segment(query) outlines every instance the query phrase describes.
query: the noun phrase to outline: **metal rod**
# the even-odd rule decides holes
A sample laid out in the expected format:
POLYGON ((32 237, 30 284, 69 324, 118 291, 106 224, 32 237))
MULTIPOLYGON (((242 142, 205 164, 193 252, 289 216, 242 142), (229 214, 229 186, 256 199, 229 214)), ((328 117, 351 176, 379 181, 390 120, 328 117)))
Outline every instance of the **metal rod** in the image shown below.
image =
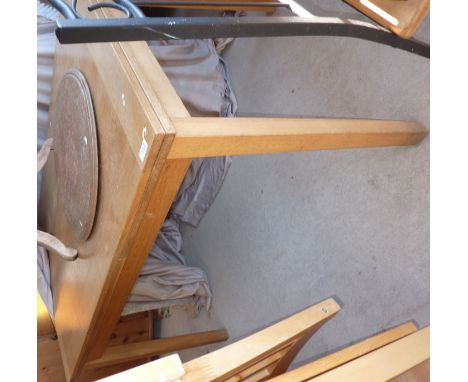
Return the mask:
POLYGON ((124 13, 127 17, 131 17, 132 16, 129 10, 126 8, 116 3, 96 3, 89 6, 88 5, 88 10, 91 11, 102 8, 109 8, 116 9, 124 13))
POLYGON ((65 17, 68 19, 78 19, 79 17, 73 9, 72 7, 71 7, 66 3, 62 0, 49 0, 49 3, 56 9, 65 17))
POLYGON ((145 15, 138 6, 137 6, 130 0, 112 0, 116 3, 128 9, 132 17, 139 18, 145 18, 145 15))
POLYGON ((290 36, 338 36, 355 38, 372 41, 390 46, 429 58, 430 54, 429 45, 413 39, 403 39, 392 33, 378 28, 372 28, 349 23, 318 22, 314 19, 298 17, 179 17, 156 18, 144 17, 144 18, 92 20, 57 20, 56 36, 62 44, 100 42, 163 40, 232 37, 267 37, 290 36))
POLYGON ((289 8, 289 5, 287 4, 272 2, 223 2, 195 1, 176 1, 172 2, 168 1, 156 1, 154 2, 137 2, 137 4, 142 7, 158 7, 162 6, 166 7, 171 6, 177 7, 176 6, 184 7, 191 6, 195 7, 202 6, 216 6, 223 7, 221 6, 230 7, 255 7, 284 8, 289 8))

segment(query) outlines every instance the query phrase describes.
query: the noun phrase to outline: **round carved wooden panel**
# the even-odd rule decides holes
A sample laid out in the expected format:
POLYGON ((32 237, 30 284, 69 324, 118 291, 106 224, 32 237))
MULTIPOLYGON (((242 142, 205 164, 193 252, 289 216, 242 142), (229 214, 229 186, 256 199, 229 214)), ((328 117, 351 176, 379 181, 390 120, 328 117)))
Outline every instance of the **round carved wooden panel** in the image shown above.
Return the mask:
POLYGON ((98 149, 95 118, 91 95, 85 78, 79 70, 72 69, 63 76, 58 87, 57 93, 50 120, 54 138, 54 157, 57 181, 57 196, 61 203, 67 221, 75 237, 82 242, 88 238, 92 230, 96 210, 98 186, 98 149))

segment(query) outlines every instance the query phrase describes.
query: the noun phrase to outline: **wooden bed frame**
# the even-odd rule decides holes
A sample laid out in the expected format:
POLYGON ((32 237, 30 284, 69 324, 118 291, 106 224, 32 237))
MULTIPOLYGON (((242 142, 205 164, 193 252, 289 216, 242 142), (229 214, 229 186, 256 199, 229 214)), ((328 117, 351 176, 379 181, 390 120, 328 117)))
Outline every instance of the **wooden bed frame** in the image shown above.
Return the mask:
MULTIPOLYGON (((93 229, 87 241, 78 242, 68 228, 57 196, 54 157, 50 157, 44 169, 39 215, 41 227, 61 240, 69 247, 78 248, 79 258, 73 262, 67 262, 52 253, 50 257, 52 285, 55 309, 54 320, 67 380, 78 380, 84 370, 106 356, 106 348, 135 282, 191 162, 191 158, 222 155, 237 155, 293 151, 413 145, 421 141, 428 132, 418 122, 377 120, 292 118, 192 118, 145 42, 58 45, 55 58, 51 111, 54 106, 57 83, 70 68, 77 68, 84 74, 90 88, 96 118, 99 152, 99 177, 97 210, 93 229)), ((159 344, 150 340, 145 342, 145 350, 139 353, 142 358, 162 353, 159 344)), ((112 17, 114 10, 105 9, 89 13, 89 17, 112 17)), ((226 339, 225 331, 215 334, 211 341, 226 339)), ((86 15, 86 2, 79 1, 80 13, 86 15)), ((119 350, 122 361, 129 350, 123 345, 119 350)))

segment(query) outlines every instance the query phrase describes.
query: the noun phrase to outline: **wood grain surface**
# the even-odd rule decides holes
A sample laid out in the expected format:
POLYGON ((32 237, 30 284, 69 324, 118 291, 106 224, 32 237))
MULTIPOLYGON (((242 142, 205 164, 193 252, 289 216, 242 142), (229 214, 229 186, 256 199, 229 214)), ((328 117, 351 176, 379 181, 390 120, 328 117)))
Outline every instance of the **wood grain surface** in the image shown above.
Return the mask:
POLYGON ((390 329, 333 353, 302 366, 294 369, 284 374, 272 379, 271 382, 302 382, 319 375, 373 351, 416 331, 416 327, 412 322, 408 322, 397 327, 390 329))
POLYGON ((350 382, 386 382, 396 377, 429 359, 429 336, 430 328, 426 327, 403 338, 356 359, 310 380, 314 382, 327 382, 331 381, 350 382))
MULTIPOLYGON (((54 291, 55 322, 67 379, 77 378, 86 361, 102 356, 137 277, 188 167, 191 160, 165 161, 175 133, 169 116, 183 117, 189 115, 145 42, 131 43, 57 45, 51 111, 56 103, 57 83, 68 70, 75 68, 81 71, 88 82, 95 110, 99 150, 100 171, 97 210, 93 231, 87 241, 78 243, 67 225, 57 194, 54 157, 44 166, 42 194, 39 213, 40 224, 70 247, 78 248, 79 258, 71 264, 51 254, 50 258, 52 283, 54 291), (147 145, 146 152, 141 155, 145 140, 147 145), (164 101, 159 97, 159 91, 164 91, 164 101)), ((107 10, 95 13, 103 17, 107 10)), ((83 11, 87 2, 80 2, 83 11)))

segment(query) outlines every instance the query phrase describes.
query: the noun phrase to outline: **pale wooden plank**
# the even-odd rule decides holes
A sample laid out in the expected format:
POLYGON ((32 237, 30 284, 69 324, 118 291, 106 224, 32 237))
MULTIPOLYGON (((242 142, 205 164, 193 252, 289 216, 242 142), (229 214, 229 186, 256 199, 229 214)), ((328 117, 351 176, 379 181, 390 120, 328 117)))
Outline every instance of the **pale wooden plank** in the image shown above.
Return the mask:
POLYGON ((158 355, 172 352, 184 349, 228 340, 229 336, 226 329, 210 331, 195 333, 167 338, 163 338, 122 345, 113 346, 106 349, 102 357, 91 361, 86 364, 87 369, 98 368, 158 355))
POLYGON ((103 378, 105 378, 142 365, 148 362, 148 359, 144 359, 140 360, 134 361, 118 364, 96 369, 86 369, 81 372, 79 377, 74 380, 74 382, 94 382, 103 378))
POLYGON ((416 331, 416 327, 412 322, 408 322, 401 325, 378 334, 338 351, 332 354, 325 356, 310 363, 297 368, 270 380, 273 382, 300 382, 304 381, 328 371, 366 354, 399 339, 416 331))
POLYGON ((428 359, 430 355, 429 350, 429 338, 430 328, 426 327, 401 339, 334 369, 309 380, 315 382, 384 382, 392 379, 428 359))
POLYGON ((184 364, 185 374, 182 380, 186 382, 191 381, 219 381, 228 379, 236 375, 258 363, 309 333, 314 331, 335 315, 341 309, 334 299, 329 299, 304 310, 284 320, 232 344, 188 362, 184 364))
POLYGON ((157 380, 167 382, 173 382, 178 381, 180 377, 184 375, 185 372, 181 361, 178 355, 174 354, 148 363, 144 365, 128 370, 100 380, 102 382, 153 382, 157 380))
POLYGON ((427 130, 418 122, 403 121, 348 119, 272 118, 214 118, 201 117, 197 118, 174 118, 173 123, 176 130, 176 136, 167 158, 181 158, 202 157, 224 155, 239 155, 314 150, 413 145, 419 143, 427 134, 427 130))

